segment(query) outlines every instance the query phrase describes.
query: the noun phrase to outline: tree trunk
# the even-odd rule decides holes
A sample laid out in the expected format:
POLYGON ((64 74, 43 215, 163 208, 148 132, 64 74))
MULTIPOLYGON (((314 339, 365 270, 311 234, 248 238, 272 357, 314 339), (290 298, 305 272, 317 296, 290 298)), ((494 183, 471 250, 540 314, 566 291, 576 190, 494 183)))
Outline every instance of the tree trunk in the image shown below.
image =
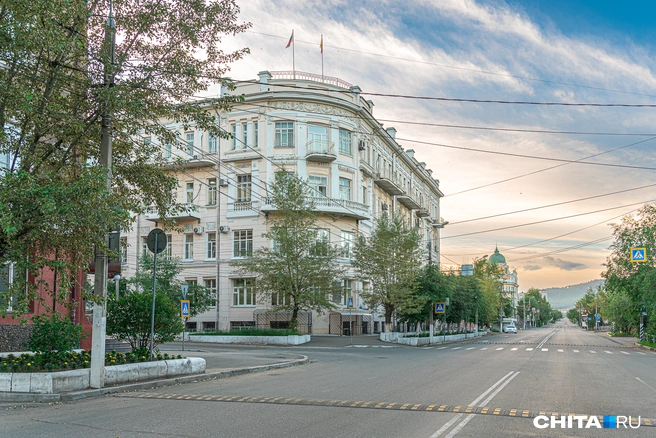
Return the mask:
POLYGON ((292 312, 292 316, 290 322, 290 327, 288 327, 292 330, 297 330, 298 324, 298 318, 299 306, 295 305, 292 312))
POLYGON ((392 330, 390 330, 393 312, 394 311, 394 307, 390 305, 385 305, 385 328, 386 332, 390 332, 392 330))

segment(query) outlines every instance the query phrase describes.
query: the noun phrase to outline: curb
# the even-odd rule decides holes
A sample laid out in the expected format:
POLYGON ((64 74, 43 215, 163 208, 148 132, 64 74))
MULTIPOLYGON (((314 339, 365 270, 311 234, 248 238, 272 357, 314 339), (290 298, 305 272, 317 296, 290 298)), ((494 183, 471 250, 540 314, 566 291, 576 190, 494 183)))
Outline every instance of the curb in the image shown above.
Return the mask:
POLYGON ((46 403, 67 402, 98 397, 105 395, 124 392, 128 392, 151 389, 162 387, 208 380, 224 378, 265 371, 275 369, 286 368, 306 364, 310 362, 308 356, 302 356, 302 358, 276 364, 269 365, 265 365, 199 374, 189 375, 168 379, 143 382, 98 389, 89 389, 57 394, 16 393, 0 392, 0 402, 14 402, 23 403, 27 402, 46 403))
POLYGON ((635 345, 641 348, 646 349, 652 351, 656 351, 656 348, 651 347, 640 344, 637 342, 636 341, 635 345))

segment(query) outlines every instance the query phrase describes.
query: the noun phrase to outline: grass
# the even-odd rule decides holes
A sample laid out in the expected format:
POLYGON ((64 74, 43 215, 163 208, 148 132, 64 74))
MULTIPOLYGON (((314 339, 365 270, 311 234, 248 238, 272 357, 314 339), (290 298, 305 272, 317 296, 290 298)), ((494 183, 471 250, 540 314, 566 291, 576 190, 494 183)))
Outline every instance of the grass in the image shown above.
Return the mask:
POLYGON ((240 330, 220 331, 194 333, 191 335, 206 336, 277 336, 300 335, 298 331, 286 329, 272 329, 250 328, 245 328, 240 330))
POLYGON ((614 337, 635 337, 635 334, 632 333, 616 332, 614 334, 611 332, 609 332, 609 336, 614 337))
POLYGON ((656 348, 656 343, 654 342, 642 341, 644 342, 638 342, 639 344, 653 348, 656 348))

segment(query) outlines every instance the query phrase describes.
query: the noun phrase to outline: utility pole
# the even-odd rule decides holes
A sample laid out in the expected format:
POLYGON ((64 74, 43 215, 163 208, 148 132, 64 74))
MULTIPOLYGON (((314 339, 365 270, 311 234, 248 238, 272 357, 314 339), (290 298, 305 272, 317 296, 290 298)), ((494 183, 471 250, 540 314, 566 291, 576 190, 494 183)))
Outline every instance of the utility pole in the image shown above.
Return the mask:
MULTIPOLYGON (((108 268, 108 256, 102 248, 101 250, 96 250, 95 258, 94 293, 96 300, 93 307, 92 345, 90 371, 90 388, 100 388, 104 387, 105 373, 104 363, 105 355, 106 317, 106 307, 105 300, 107 296, 108 268)), ((111 106, 108 102, 108 96, 104 95, 102 103, 101 126, 101 139, 99 163, 106 171, 106 183, 105 188, 108 194, 111 190, 112 145, 112 111, 111 106)), ((109 14, 106 24, 103 59, 104 65, 104 88, 107 93, 114 85, 115 39, 116 29, 111 0, 109 14)), ((108 232, 104 237, 105 242, 110 241, 108 232)))

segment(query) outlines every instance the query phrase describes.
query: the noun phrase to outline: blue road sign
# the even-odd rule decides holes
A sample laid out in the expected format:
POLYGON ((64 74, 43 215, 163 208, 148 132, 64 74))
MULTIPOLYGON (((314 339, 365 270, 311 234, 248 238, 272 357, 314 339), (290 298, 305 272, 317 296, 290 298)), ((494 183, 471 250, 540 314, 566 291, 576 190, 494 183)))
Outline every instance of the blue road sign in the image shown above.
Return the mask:
POLYGON ((598 323, 600 320, 600 316, 599 314, 595 314, 596 320, 598 323))
POLYGON ((189 310, 190 302, 189 300, 181 300, 180 304, 181 306, 181 314, 182 318, 189 318, 190 316, 189 310))
POLYGON ((631 248, 631 262, 645 262, 646 260, 646 248, 642 247, 644 248, 631 248))
POLYGON ((445 307, 446 307, 444 302, 439 302, 435 303, 435 314, 444 314, 445 312, 445 307))
POLYGON ((348 303, 347 307, 350 309, 354 308, 354 303, 353 296, 348 296, 348 303))

